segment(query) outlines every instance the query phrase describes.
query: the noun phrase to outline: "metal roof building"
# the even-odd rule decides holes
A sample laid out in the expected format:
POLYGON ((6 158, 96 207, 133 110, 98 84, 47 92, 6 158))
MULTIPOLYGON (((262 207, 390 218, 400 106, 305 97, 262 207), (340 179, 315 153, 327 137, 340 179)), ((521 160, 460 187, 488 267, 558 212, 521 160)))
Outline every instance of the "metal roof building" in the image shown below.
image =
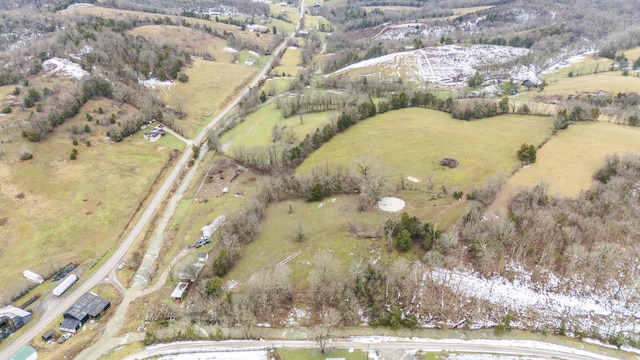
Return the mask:
POLYGON ((85 322, 91 318, 95 319, 101 316, 110 306, 110 302, 93 293, 89 292, 82 295, 82 297, 63 315, 64 319, 60 326, 61 331, 76 332, 85 322))
POLYGON ((21 348, 15 353, 9 357, 9 360, 37 360, 38 356, 36 351, 33 347, 29 346, 24 346, 21 348))
POLYGON ((4 307, 0 308, 0 341, 6 338, 19 329, 31 320, 32 314, 22 309, 18 308, 14 306, 9 305, 4 307))

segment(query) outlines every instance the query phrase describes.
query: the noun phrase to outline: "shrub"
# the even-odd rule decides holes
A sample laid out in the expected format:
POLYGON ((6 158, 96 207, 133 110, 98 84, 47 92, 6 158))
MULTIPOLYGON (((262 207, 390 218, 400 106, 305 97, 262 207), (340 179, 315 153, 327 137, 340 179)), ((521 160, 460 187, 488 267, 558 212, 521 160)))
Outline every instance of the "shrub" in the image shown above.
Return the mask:
POLYGON ((33 154, 30 151, 26 150, 22 150, 20 153, 20 159, 23 160, 29 160, 33 158, 33 154))
POLYGON ((5 114, 8 114, 12 112, 12 108, 8 106, 6 106, 2 108, 1 112, 5 114))
POLYGON ((27 133, 27 139, 31 142, 39 142, 41 139, 41 134, 37 131, 31 131, 27 133))
POLYGON ((72 143, 74 146, 79 144, 78 143, 78 142, 75 138, 72 143))
POLYGON ((411 248, 412 242, 411 235, 407 229, 405 229, 400 232, 396 238, 396 246, 399 251, 403 252, 407 251, 411 248))
POLYGON ((189 79, 188 75, 183 72, 179 72, 181 73, 178 73, 177 80, 183 83, 185 83, 189 81, 189 79))
POLYGON ((72 151, 70 155, 70 159, 72 160, 76 160, 77 158, 77 153, 72 151))
POLYGON ((526 143, 523 143, 520 148, 517 152, 518 159, 521 161, 528 163, 534 163, 536 160, 536 149, 534 145, 530 145, 526 143))
POLYGON ((88 124, 86 124, 84 128, 84 132, 89 133, 91 132, 91 130, 88 124))
POLYGON ((321 183, 316 183, 310 190, 307 196, 307 201, 313 202, 322 200, 324 197, 324 189, 321 183))

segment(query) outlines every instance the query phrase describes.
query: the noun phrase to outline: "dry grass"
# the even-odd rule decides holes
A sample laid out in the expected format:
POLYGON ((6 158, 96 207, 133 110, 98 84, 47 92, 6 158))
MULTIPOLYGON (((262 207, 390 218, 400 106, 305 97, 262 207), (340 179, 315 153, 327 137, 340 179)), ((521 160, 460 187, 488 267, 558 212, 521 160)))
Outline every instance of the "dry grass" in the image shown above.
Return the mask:
POLYGON ((451 16, 440 18, 432 19, 434 18, 421 19, 420 22, 432 22, 435 20, 452 20, 461 16, 480 11, 492 8, 495 6, 475 6, 477 7, 456 8, 452 9, 454 14, 451 16))
POLYGON ((253 67, 200 60, 194 60, 192 66, 185 71, 189 78, 187 83, 178 82, 165 92, 163 97, 165 102, 173 108, 181 107, 187 113, 186 117, 176 122, 176 126, 185 136, 190 137, 197 133, 201 127, 229 103, 239 92, 244 84, 248 83, 258 71, 258 67, 253 67))
POLYGON ((573 123, 565 130, 561 131, 550 139, 538 152, 536 162, 525 169, 519 171, 510 178, 505 187, 500 193, 492 206, 492 210, 499 213, 504 213, 509 199, 513 197, 521 188, 534 186, 541 183, 549 184, 549 194, 570 197, 576 197, 580 192, 589 189, 593 184, 593 175, 603 166, 606 156, 614 154, 640 153, 640 128, 603 122, 573 123))
POLYGON ((543 91, 535 93, 542 96, 557 95, 564 95, 562 96, 595 93, 602 91, 615 94, 619 92, 637 92, 640 87, 640 78, 634 75, 622 76, 622 71, 609 71, 603 73, 563 78, 551 78, 547 80, 548 84, 543 91))
POLYGON ((400 11, 410 12, 415 11, 420 9, 420 7, 408 6, 364 6, 363 9, 368 12, 371 12, 377 9, 378 9, 384 12, 402 12, 400 11))
POLYGON ((235 37, 248 42, 265 48, 274 43, 275 39, 274 34, 261 34, 258 38, 254 32, 243 31, 238 27, 231 25, 206 20, 190 18, 186 19, 180 16, 156 14, 109 8, 105 8, 97 6, 89 6, 85 7, 74 7, 63 10, 60 13, 74 19, 88 15, 93 16, 97 16, 105 18, 126 19, 132 19, 136 18, 141 19, 163 19, 167 17, 171 19, 173 23, 180 24, 183 18, 192 26, 198 24, 202 27, 205 25, 214 28, 221 34, 223 31, 232 32, 235 37))
POLYGON ((147 143, 137 136, 125 139, 122 143, 114 144, 105 139, 106 128, 90 123, 92 130, 91 134, 75 135, 80 145, 73 146, 70 128, 74 125, 82 128, 87 122, 84 117, 87 111, 92 111, 100 102, 90 101, 75 118, 60 126, 44 140, 38 143, 28 143, 18 134, 2 135, 3 143, 0 147, 7 153, 0 163, 0 217, 8 219, 0 228, 0 284, 6 289, 27 284, 20 274, 28 268, 40 273, 50 273, 53 267, 62 266, 72 261, 81 263, 94 261, 116 245, 124 228, 169 157, 170 150, 155 143, 147 143), (28 161, 18 161, 18 154, 21 148, 29 149, 35 157, 28 161), (73 161, 68 158, 73 147, 78 149, 78 159, 73 161), (90 147, 84 144, 84 139, 92 142, 90 147))
POLYGON ((167 44, 171 46, 176 46, 193 55, 204 57, 212 56, 216 61, 230 63, 233 61, 233 55, 223 50, 227 45, 226 40, 214 36, 198 30, 178 26, 156 25, 148 25, 132 29, 128 33, 133 36, 142 36, 146 38, 162 44, 167 44))

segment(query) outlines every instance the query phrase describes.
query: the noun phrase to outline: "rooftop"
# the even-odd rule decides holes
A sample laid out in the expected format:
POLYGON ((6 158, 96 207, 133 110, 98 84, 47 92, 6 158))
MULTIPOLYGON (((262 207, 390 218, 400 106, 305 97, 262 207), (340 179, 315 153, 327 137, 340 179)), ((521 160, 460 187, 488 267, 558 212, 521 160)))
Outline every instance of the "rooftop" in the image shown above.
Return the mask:
POLYGON ((23 317, 29 316, 32 314, 30 313, 17 307, 10 305, 8 305, 0 309, 0 316, 6 316, 10 318, 23 317))
POLYGON ((89 292, 82 295, 81 298, 64 314, 74 318, 78 320, 83 321, 88 314, 91 317, 96 317, 103 311, 108 308, 110 304, 108 300, 102 298, 94 293, 89 292))

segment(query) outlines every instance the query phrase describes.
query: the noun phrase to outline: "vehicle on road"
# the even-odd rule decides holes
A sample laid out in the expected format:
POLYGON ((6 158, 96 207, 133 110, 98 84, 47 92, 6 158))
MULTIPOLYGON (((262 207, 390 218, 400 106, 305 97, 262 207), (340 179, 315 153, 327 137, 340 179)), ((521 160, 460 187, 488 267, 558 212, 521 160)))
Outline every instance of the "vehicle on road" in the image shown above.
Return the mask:
POLYGON ((117 270, 122 270, 125 266, 126 265, 125 262, 120 263, 117 267, 117 270))

